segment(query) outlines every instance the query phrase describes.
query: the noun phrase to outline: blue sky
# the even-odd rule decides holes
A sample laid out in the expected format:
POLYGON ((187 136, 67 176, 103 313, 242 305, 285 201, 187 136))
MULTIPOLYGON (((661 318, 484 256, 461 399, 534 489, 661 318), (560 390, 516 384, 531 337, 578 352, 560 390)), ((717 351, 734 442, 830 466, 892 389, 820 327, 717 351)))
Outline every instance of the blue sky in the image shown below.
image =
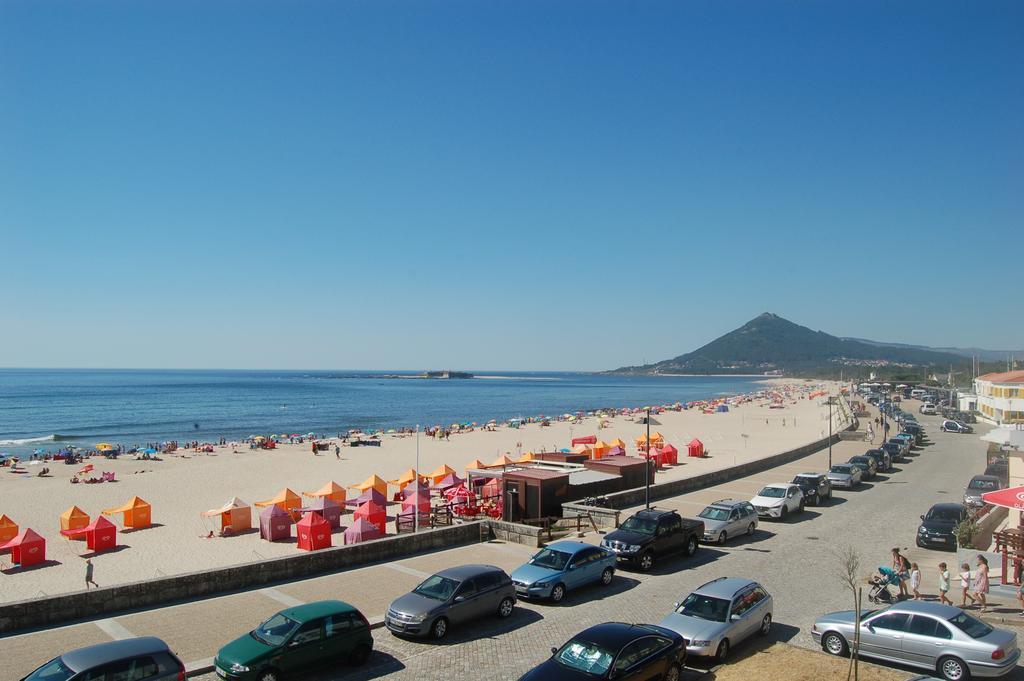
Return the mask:
POLYGON ((0 366, 600 369, 681 355, 766 310, 828 333, 934 345, 1024 346, 1019 252, 1024 201, 1024 4, 1017 2, 388 2, 8 2, 0 3, 0 310, 0 366))

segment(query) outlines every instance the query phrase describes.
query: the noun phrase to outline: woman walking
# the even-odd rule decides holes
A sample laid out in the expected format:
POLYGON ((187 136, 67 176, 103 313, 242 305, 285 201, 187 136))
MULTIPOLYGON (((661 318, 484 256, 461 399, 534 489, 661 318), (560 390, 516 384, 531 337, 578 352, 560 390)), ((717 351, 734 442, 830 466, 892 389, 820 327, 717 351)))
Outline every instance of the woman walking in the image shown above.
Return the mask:
POLYGON ((898 599, 901 600, 908 598, 907 581, 910 575, 910 563, 908 559, 901 555, 898 548, 892 548, 892 568, 898 579, 898 586, 899 592, 898 599))
POLYGON ((988 573, 989 569, 988 563, 986 558, 979 554, 977 557, 977 565, 978 569, 976 573, 974 589, 974 595, 981 604, 980 612, 987 612, 987 607, 986 596, 989 590, 989 577, 988 573))

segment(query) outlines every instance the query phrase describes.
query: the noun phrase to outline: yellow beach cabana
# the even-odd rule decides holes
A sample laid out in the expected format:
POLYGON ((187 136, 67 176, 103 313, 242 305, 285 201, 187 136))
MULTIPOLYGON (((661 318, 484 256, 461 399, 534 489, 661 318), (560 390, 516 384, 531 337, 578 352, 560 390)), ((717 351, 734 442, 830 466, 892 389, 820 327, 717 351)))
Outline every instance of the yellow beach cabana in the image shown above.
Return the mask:
POLYGON ((251 509, 249 505, 235 496, 219 508, 210 510, 200 514, 204 517, 220 517, 222 532, 229 530, 233 535, 252 528, 251 515, 251 509))
POLYGON ((77 506, 72 506, 60 515, 60 530, 77 530, 88 526, 90 522, 90 516, 77 506))
POLYGON ((375 474, 371 476, 361 483, 357 485, 351 486, 363 492, 371 488, 377 491, 386 498, 388 483, 386 481, 375 474))
POLYGON ((466 470, 476 470, 485 469, 489 467, 478 459, 474 459, 467 464, 466 470))
POLYGON ((432 484, 439 484, 443 479, 449 475, 454 475, 458 472, 446 464, 445 464, 434 470, 428 477, 432 480, 432 484))
POLYGON ((597 443, 592 446, 592 450, 591 457, 594 459, 599 459, 606 455, 611 448, 609 444, 599 440, 597 443))
POLYGON ((276 495, 271 499, 255 502, 253 505, 260 508, 274 506, 293 515, 294 516, 297 509, 301 507, 301 497, 289 488, 284 488, 276 495))
POLYGON ((515 463, 527 463, 533 461, 535 456, 533 452, 527 452, 518 458, 515 463))
POLYGON ((617 438, 608 443, 610 448, 619 447, 624 451, 626 450, 626 444, 621 438, 617 438))
POLYGON ((133 496, 127 503, 122 506, 114 508, 101 510, 103 515, 110 515, 118 513, 123 513, 123 527, 126 529, 140 529, 149 527, 151 524, 151 505, 137 496, 133 496))
POLYGON ((14 521, 4 514, 0 514, 0 543, 5 543, 18 535, 19 531, 19 526, 14 521))
POLYGON ((342 487, 335 482, 331 481, 318 490, 313 492, 303 492, 303 495, 312 498, 328 498, 334 501, 343 507, 346 503, 347 495, 346 489, 342 487))
POLYGON ((414 469, 408 469, 401 475, 397 479, 388 481, 389 484, 398 486, 400 491, 405 489, 405 487, 413 483, 419 477, 414 469))
POLYGON ((490 463, 488 467, 502 467, 510 465, 515 463, 511 458, 504 454, 503 454, 494 461, 490 463))

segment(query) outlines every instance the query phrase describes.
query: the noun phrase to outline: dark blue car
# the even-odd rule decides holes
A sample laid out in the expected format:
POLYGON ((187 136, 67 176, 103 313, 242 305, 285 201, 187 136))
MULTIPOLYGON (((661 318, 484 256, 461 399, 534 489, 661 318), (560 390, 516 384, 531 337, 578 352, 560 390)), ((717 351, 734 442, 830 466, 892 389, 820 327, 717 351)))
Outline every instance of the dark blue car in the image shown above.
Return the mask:
POLYGON ((519 681, 564 681, 604 679, 614 679, 624 681, 647 681, 655 679, 663 681, 678 681, 686 656, 686 643, 681 635, 663 627, 647 624, 606 623, 593 626, 576 635, 560 648, 552 649, 552 657, 521 677, 519 681))

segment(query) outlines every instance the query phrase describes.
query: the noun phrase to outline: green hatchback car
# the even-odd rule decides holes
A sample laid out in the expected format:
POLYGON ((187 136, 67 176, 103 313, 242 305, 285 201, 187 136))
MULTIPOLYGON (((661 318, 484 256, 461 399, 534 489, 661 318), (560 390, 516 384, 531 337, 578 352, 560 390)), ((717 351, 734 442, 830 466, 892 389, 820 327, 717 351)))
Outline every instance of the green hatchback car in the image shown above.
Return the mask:
POLYGON ((284 678, 301 678, 301 672, 309 668, 340 660, 356 666, 366 663, 372 651, 373 642, 368 621, 357 609, 346 603, 335 600, 325 600, 286 609, 272 616, 246 635, 238 638, 221 648, 214 659, 215 670, 218 677, 232 681, 279 681, 284 678))

